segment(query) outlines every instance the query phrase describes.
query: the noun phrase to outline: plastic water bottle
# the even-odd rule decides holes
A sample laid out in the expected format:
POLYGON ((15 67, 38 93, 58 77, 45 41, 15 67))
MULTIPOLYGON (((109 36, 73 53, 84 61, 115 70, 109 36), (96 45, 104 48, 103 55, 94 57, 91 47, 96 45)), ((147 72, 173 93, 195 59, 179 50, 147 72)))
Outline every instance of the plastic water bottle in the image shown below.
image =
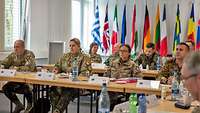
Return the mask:
POLYGON ((77 80, 78 74, 78 70, 77 59, 75 58, 72 64, 72 81, 73 81, 77 80))
POLYGON ((141 94, 138 99, 139 106, 138 107, 138 113, 147 113, 146 99, 145 95, 143 94, 141 94))
POLYGON ((102 88, 99 99, 99 104, 98 102, 99 106, 98 113, 109 113, 110 111, 110 101, 109 96, 107 90, 106 83, 103 83, 102 88))
POLYGON ((160 56, 157 57, 156 65, 156 69, 159 70, 160 70, 161 67, 160 56))
POLYGON ((137 113, 137 95, 134 93, 130 95, 129 100, 129 113, 137 113))
POLYGON ((177 100, 177 99, 179 96, 179 84, 177 78, 177 73, 175 70, 174 73, 172 81, 172 88, 171 99, 173 100, 177 100))

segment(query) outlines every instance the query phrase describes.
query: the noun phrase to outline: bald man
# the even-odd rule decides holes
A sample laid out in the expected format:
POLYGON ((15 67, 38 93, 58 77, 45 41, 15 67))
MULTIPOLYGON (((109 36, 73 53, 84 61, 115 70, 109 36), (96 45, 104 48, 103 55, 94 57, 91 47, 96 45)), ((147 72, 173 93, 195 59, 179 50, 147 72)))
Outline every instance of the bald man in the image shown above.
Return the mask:
MULTIPOLYGON (((10 69, 14 69, 18 71, 35 71, 36 67, 35 66, 35 57, 33 53, 33 52, 30 51, 25 49, 25 45, 23 40, 16 40, 14 44, 14 52, 13 52, 4 59, 1 64, 1 68, 10 69)), ((16 93, 24 94, 27 100, 28 104, 26 109, 24 113, 29 113, 32 107, 32 93, 28 85, 24 83, 9 82, 2 87, 4 88, 2 88, 5 94, 10 100, 16 104, 16 105, 15 109, 13 113, 21 113, 19 112, 25 109, 25 108, 21 102, 19 100, 16 95, 16 93)))
POLYGON ((114 46, 114 50, 113 54, 108 57, 109 58, 105 60, 107 61, 104 62, 105 65, 110 66, 111 64, 114 60, 119 59, 119 51, 121 44, 120 43, 116 43, 114 46))

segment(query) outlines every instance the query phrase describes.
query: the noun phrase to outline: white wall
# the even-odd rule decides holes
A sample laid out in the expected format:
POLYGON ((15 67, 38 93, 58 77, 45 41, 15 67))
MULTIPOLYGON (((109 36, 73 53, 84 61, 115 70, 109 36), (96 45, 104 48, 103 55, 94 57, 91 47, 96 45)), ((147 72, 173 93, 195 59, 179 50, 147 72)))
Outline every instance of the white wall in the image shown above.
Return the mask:
POLYGON ((30 18, 31 26, 30 46, 29 50, 30 49, 35 53, 36 57, 43 58, 47 58, 48 56, 48 43, 51 41, 59 40, 60 41, 64 41, 68 40, 67 37, 69 37, 71 33, 70 29, 71 27, 70 25, 71 21, 70 17, 71 13, 71 6, 70 8, 71 1, 69 0, 31 0, 31 20, 30 18))

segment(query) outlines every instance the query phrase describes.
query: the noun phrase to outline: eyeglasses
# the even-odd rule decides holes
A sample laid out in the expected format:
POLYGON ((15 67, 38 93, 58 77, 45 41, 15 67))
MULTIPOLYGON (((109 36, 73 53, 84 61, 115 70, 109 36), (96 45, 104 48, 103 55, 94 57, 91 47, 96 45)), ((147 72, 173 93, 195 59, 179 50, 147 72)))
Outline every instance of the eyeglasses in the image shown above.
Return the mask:
POLYGON ((191 75, 186 77, 182 77, 182 79, 186 81, 187 80, 193 77, 196 77, 197 75, 198 74, 193 74, 191 75))

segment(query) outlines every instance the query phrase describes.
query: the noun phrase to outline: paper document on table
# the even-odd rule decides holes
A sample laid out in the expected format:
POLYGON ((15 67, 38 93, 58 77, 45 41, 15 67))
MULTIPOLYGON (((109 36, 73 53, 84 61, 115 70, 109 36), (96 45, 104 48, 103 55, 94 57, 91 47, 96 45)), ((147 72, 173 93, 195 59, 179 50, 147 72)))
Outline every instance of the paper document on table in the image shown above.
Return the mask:
POLYGON ((105 69, 106 67, 106 65, 101 63, 92 63, 91 65, 93 69, 105 69))
POLYGON ((54 78, 54 73, 42 72, 37 72, 36 75, 38 79, 47 80, 53 80, 54 78))
POLYGON ((16 74, 16 70, 10 69, 0 69, 0 76, 14 76, 16 74))
POLYGON ((160 81, 150 80, 138 80, 136 86, 137 87, 148 88, 159 89, 160 81))

